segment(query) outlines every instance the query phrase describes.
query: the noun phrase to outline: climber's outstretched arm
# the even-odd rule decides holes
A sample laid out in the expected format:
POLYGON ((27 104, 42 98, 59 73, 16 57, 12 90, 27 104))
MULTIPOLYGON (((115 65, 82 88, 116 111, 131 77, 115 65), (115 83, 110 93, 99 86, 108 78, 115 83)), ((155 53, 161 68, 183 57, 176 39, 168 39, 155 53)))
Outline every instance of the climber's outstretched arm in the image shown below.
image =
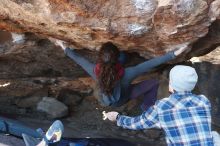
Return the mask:
POLYGON ((65 42, 60 40, 55 40, 55 44, 58 45, 64 50, 65 54, 73 60, 79 65, 94 79, 96 79, 96 77, 94 73, 94 70, 95 64, 91 62, 85 58, 75 51, 73 50, 75 49, 71 49, 65 45, 65 42))

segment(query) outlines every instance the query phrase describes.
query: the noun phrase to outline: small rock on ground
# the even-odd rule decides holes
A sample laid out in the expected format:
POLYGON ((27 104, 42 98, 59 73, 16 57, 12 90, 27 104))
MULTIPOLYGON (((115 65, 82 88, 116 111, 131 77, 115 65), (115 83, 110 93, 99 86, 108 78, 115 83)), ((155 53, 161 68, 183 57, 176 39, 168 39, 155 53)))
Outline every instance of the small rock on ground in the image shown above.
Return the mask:
POLYGON ((38 103, 37 108, 37 110, 45 112, 52 118, 60 118, 65 116, 68 115, 68 107, 64 104, 61 102, 60 102, 54 98, 50 97, 45 97, 38 103))

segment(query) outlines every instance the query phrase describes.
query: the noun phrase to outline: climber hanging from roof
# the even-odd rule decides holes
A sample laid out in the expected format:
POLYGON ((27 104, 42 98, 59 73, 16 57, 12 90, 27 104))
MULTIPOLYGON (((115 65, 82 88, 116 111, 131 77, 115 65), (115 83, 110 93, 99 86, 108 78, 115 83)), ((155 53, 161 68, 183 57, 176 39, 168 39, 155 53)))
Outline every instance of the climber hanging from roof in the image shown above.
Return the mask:
POLYGON ((132 81, 139 76, 149 71, 153 68, 174 58, 179 55, 187 49, 187 45, 180 47, 175 51, 171 51, 163 56, 152 59, 144 62, 132 67, 123 68, 121 64, 124 60, 122 56, 119 59, 120 53, 119 49, 112 43, 108 42, 103 44, 98 54, 98 59, 96 64, 94 64, 89 61, 75 52, 75 50, 70 48, 66 46, 66 43, 60 40, 55 40, 55 44, 60 46, 64 50, 65 54, 73 60, 79 65, 96 81, 99 88, 99 92, 98 101, 104 106, 113 106, 117 107, 125 104, 128 100, 136 98, 143 94, 144 98, 144 101, 140 109, 145 110, 155 103, 159 84, 157 80, 154 79, 150 80, 146 80, 142 82, 135 84, 131 84, 132 81))

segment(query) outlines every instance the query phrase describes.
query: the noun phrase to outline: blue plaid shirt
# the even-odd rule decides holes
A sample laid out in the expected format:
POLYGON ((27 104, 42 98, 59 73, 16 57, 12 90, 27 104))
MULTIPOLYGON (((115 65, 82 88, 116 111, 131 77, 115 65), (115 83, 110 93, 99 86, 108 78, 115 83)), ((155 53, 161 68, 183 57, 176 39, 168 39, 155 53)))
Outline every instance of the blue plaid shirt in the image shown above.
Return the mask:
POLYGON ((157 101, 155 105, 151 107, 141 115, 136 117, 131 117, 119 115, 117 119, 117 125, 127 129, 132 129, 136 130, 141 129, 157 128, 161 128, 165 131, 166 139, 168 146, 213 146, 213 140, 211 132, 211 116, 210 112, 211 110, 211 106, 209 100, 205 96, 201 95, 202 96, 195 95, 189 92, 185 92, 183 93, 175 93, 171 95, 167 98, 157 101))

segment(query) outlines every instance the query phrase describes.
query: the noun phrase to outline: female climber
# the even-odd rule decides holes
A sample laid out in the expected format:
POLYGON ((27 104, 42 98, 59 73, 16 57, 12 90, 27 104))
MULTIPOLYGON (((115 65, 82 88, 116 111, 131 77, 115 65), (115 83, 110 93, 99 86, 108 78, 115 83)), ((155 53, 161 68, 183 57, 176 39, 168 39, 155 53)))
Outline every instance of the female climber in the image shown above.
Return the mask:
POLYGON ((97 83, 99 91, 98 100, 103 106, 113 106, 117 107, 125 104, 128 100, 136 98, 142 95, 144 100, 142 105, 140 109, 145 110, 149 107, 154 104, 156 100, 158 87, 159 85, 158 81, 154 79, 150 80, 146 80, 136 84, 131 84, 134 79, 143 74, 147 72, 153 68, 174 58, 179 55, 187 49, 187 45, 182 45, 184 46, 178 48, 176 51, 172 51, 162 56, 146 61, 135 66, 130 67, 126 68, 123 68, 119 60, 119 55, 120 53, 118 48, 114 44, 110 42, 104 43, 101 47, 100 51, 98 53, 98 58, 96 64, 92 63, 88 60, 77 53, 72 49, 67 47, 66 43, 60 40, 55 40, 55 44, 60 46, 64 50, 65 54, 73 60, 85 70, 97 83))

